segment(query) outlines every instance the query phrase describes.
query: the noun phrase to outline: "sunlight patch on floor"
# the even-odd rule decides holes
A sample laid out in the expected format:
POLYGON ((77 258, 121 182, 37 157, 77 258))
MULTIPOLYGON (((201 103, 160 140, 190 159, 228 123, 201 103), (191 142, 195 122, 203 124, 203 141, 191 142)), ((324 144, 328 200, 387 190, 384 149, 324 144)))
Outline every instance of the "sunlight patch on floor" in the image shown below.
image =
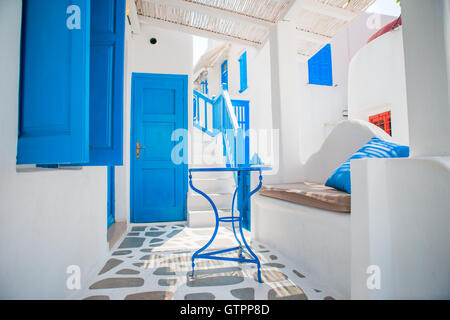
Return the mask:
MULTIPOLYGON (((79 291, 76 298, 83 299, 149 299, 153 300, 164 299, 190 300, 227 299, 250 300, 284 299, 289 300, 324 299, 334 299, 337 295, 331 296, 325 288, 315 283, 299 266, 295 266, 279 253, 256 241, 250 241, 250 245, 261 260, 263 285, 257 282, 257 267, 252 264, 202 259, 196 260, 195 278, 191 278, 191 258, 193 253, 207 243, 213 232, 213 228, 188 228, 183 225, 150 224, 129 227, 131 228, 114 247, 109 258, 91 281, 88 286, 79 291)), ((220 228, 215 241, 208 250, 218 250, 236 246, 232 231, 226 228, 220 228)), ((232 257, 236 256, 237 252, 231 252, 222 255, 232 257)))

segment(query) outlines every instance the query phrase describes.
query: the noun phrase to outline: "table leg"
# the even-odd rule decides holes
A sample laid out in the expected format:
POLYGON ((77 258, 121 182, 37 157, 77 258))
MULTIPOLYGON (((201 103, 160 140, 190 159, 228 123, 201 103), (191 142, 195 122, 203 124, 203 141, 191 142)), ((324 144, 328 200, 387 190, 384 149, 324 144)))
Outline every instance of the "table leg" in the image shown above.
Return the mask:
MULTIPOLYGON (((238 182, 235 190, 233 196, 231 214, 233 220, 234 217, 234 212, 236 197, 238 191, 239 181, 239 173, 238 175, 238 182)), ((236 222, 232 221, 232 227, 234 235, 235 238, 240 248, 242 245, 238 238, 236 232, 235 223, 236 222)), ((239 255, 241 258, 242 254, 242 249, 240 249, 240 253, 239 255)))
POLYGON ((192 189, 207 199, 211 205, 214 211, 216 220, 215 229, 213 234, 211 238, 207 244, 195 252, 192 257, 192 272, 191 276, 193 279, 194 275, 195 263, 195 259, 198 255, 209 247, 214 240, 217 234, 219 225, 219 217, 217 207, 209 196, 200 190, 193 186, 192 179, 192 174, 190 174, 189 177, 189 183, 192 189))
MULTIPOLYGON (((239 232, 243 243, 248 253, 254 260, 242 259, 242 252, 244 248, 238 238, 236 232, 234 222, 234 206, 236 195, 239 188, 237 187, 233 196, 232 213, 231 221, 233 225, 234 236, 239 244, 239 247, 219 251, 213 252, 216 254, 227 252, 234 250, 239 250, 239 258, 245 262, 256 263, 258 270, 258 282, 263 283, 261 275, 261 266, 260 261, 256 254, 251 249, 244 236, 242 226, 242 217, 241 215, 245 207, 253 194, 255 194, 262 186, 262 173, 259 169, 259 185, 252 191, 248 194, 239 211, 239 217, 238 221, 239 227, 239 232)), ((213 235, 207 244, 195 252, 192 257, 192 272, 191 277, 193 278, 195 274, 195 259, 212 244, 218 232, 220 220, 216 206, 210 197, 205 193, 193 186, 191 173, 189 175, 189 183, 192 189, 204 197, 211 205, 215 213, 216 223, 213 235)), ((203 254, 202 257, 205 258, 209 255, 209 259, 217 259, 220 257, 214 257, 210 254, 203 254)), ((241 177, 241 171, 238 171, 238 185, 239 187, 239 180, 241 177)), ((223 257, 220 259, 227 259, 223 257)))
MULTIPOLYGON (((259 259, 256 255, 251 249, 246 240, 243 233, 242 226, 242 216, 240 220, 239 218, 239 228, 242 240, 246 248, 250 254, 254 259, 256 262, 258 270, 258 282, 263 283, 261 276, 261 267, 259 259)), ((240 209, 240 213, 241 213, 253 194, 257 192, 262 186, 262 173, 263 172, 259 171, 260 175, 259 176, 259 185, 252 191, 250 193, 242 204, 240 209)), ((239 180, 240 173, 239 171, 238 174, 238 178, 239 180)))

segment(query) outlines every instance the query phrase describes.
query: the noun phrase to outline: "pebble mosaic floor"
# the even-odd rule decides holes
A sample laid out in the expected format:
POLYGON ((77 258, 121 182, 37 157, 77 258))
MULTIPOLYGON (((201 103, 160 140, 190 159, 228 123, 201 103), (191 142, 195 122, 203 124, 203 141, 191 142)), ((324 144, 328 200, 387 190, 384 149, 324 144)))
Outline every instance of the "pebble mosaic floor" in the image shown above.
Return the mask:
MULTIPOLYGON (((331 295, 329 290, 313 282, 308 275, 277 252, 256 241, 250 241, 250 245, 261 260, 263 284, 257 282, 257 267, 253 264, 211 260, 196 260, 196 278, 190 278, 192 254, 209 241, 214 228, 188 228, 183 225, 147 225, 145 226, 132 226, 113 249, 110 257, 88 286, 79 292, 79 299, 129 299, 136 300, 149 299, 206 300, 210 299, 227 300, 259 300, 276 299, 299 300, 313 299, 328 300, 335 299, 337 295, 331 295)), ((217 250, 231 247, 236 245, 232 231, 221 227, 214 243, 208 250, 217 250)), ((237 256, 237 252, 231 252, 223 256, 237 256)))

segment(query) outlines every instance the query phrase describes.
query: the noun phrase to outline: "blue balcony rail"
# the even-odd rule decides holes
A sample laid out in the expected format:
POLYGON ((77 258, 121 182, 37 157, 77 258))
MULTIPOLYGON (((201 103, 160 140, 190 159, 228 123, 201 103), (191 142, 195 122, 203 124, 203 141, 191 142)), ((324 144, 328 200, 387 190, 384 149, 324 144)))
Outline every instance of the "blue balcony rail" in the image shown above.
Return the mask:
MULTIPOLYGON (((243 100, 231 100, 228 92, 225 87, 220 96, 212 99, 198 91, 194 90, 193 101, 193 125, 212 137, 222 134, 223 140, 223 154, 226 159, 226 163, 227 167, 233 167, 248 166, 250 163, 249 153, 250 149, 249 140, 249 101, 243 100)), ((237 199, 238 205, 243 202, 246 198, 250 191, 250 173, 247 172, 239 182, 237 199)), ((242 212, 244 228, 250 229, 250 204, 245 204, 244 212, 242 212)), ((235 179, 238 184, 236 175, 235 179)))
POLYGON ((237 120, 239 128, 243 129, 244 135, 244 157, 245 165, 248 165, 250 162, 250 155, 249 132, 249 100, 231 100, 237 120))
POLYGON ((248 132, 249 128, 249 101, 243 100, 231 100, 227 90, 223 90, 220 96, 215 98, 211 98, 198 91, 194 90, 193 99, 193 125, 210 136, 215 137, 221 133, 224 140, 224 146, 223 155, 226 157, 228 166, 249 165, 249 136, 248 132))
POLYGON ((217 109, 213 106, 217 105, 217 99, 214 100, 210 98, 202 93, 198 91, 194 90, 193 101, 193 122, 194 126, 211 136, 215 136, 219 133, 214 132, 213 129, 211 119, 209 122, 208 120, 213 111, 213 110, 217 109))

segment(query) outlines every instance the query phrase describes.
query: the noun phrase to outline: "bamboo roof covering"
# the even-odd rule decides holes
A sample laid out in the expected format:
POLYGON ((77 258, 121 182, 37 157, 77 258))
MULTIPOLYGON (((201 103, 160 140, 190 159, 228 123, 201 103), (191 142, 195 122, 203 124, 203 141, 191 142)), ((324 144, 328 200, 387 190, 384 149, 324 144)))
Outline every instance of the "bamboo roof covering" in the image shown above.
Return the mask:
POLYGON ((239 43, 259 48, 268 38, 270 29, 287 15, 296 23, 298 52, 299 55, 306 58, 311 57, 343 29, 369 7, 376 0, 313 0, 134 0, 137 14, 141 23, 147 23, 226 41, 239 43))
POLYGON ((298 53, 306 58, 311 57, 332 39, 371 5, 376 0, 315 0, 305 1, 305 5, 300 7, 295 16, 296 26, 299 36, 297 41, 298 53), (327 7, 332 9, 328 11, 327 7))

